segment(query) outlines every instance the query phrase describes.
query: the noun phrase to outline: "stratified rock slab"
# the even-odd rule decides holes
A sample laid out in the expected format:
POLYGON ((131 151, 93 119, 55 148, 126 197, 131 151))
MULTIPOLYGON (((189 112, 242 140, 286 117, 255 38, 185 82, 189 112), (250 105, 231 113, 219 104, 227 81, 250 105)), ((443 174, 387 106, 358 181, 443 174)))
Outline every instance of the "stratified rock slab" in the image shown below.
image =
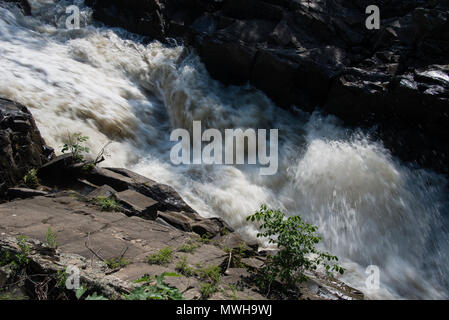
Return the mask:
POLYGON ((156 220, 157 216, 157 210, 159 206, 158 202, 135 191, 131 190, 126 190, 115 194, 116 199, 123 204, 128 208, 137 213, 137 215, 145 217, 148 219, 156 220))
POLYGON ((9 188, 7 192, 7 196, 10 200, 19 198, 22 199, 31 198, 37 196, 43 196, 48 194, 48 192, 33 189, 25 188, 9 188))

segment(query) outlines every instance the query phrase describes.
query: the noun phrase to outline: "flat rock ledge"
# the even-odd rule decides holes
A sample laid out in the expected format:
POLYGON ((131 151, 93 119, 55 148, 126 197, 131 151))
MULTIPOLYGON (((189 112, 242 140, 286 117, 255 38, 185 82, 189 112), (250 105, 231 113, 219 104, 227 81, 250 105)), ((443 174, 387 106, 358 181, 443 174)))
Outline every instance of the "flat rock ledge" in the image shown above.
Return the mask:
MULTIPOLYGON (((219 218, 208 219, 202 218, 192 209, 170 188, 123 169, 111 169, 97 168, 84 176, 75 187, 82 190, 67 190, 56 192, 50 191, 45 196, 24 192, 29 197, 0 204, 0 251, 18 251, 18 236, 26 236, 31 249, 29 256, 36 274, 55 274, 75 265, 80 270, 81 284, 111 299, 123 299, 123 293, 129 293, 136 285, 132 282, 146 275, 156 276, 166 272, 179 272, 179 263, 184 261, 192 269, 211 266, 219 266, 222 272, 218 291, 208 298, 213 299, 250 299, 263 300, 268 298, 256 288, 251 279, 254 270, 261 267, 265 257, 258 253, 256 244, 248 244, 219 218), (105 211, 93 200, 99 195, 117 199, 124 209, 115 211, 105 211), (147 264, 147 257, 166 248, 172 249, 172 260, 163 264, 147 264), (229 249, 246 246, 245 256, 238 265, 230 258, 229 249), (56 250, 46 247, 46 234, 49 229, 55 232, 58 245, 56 250), (113 259, 118 260, 122 258, 127 261, 127 265, 111 267, 105 262, 113 259), (99 182, 110 181, 111 185, 96 186, 91 181, 99 182), (159 190, 165 190, 169 193, 163 197, 159 190), (190 250, 185 250, 186 245, 194 248, 190 250), (152 214, 147 214, 148 207, 152 210, 152 214), (152 194, 156 200, 144 194, 152 194)), ((361 293, 341 283, 319 278, 312 274, 312 279, 298 288, 302 299, 359 299, 364 297, 361 293)), ((178 278, 166 278, 166 282, 181 291, 185 299, 201 299, 200 287, 203 281, 195 276, 182 276, 178 278)), ((4 269, 0 274, 0 285, 9 283, 7 273, 4 269)), ((25 295, 32 298, 36 297, 28 288, 25 295)))

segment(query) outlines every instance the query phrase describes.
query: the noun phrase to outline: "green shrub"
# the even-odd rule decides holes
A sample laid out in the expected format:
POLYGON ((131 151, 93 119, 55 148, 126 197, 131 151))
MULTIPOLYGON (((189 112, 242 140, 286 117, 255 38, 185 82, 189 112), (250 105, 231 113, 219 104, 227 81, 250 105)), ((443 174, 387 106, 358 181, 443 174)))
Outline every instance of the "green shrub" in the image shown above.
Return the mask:
POLYGON ((57 239, 57 235, 56 232, 52 231, 50 227, 49 227, 46 234, 46 245, 50 248, 56 249, 58 246, 58 244, 56 240, 57 239))
POLYGON ((29 255, 31 250, 29 245, 28 242, 28 237, 20 235, 16 238, 18 239, 19 252, 16 256, 15 263, 20 267, 25 267, 30 262, 29 255))
POLYGON ((170 247, 166 247, 162 249, 161 249, 156 253, 149 255, 146 259, 147 263, 151 264, 155 264, 162 265, 167 264, 171 262, 173 258, 173 249, 170 247))
POLYGON ((219 286, 221 279, 221 270, 220 266, 216 265, 200 266, 202 265, 197 264, 195 274, 202 282, 200 285, 200 291, 202 299, 206 299, 219 290, 219 286))
POLYGON ((40 183, 39 182, 37 175, 37 171, 36 169, 32 169, 28 171, 23 178, 23 181, 26 186, 32 189, 34 189, 38 187, 40 183))
POLYGON ((90 152, 89 148, 83 145, 90 138, 86 136, 84 136, 80 133, 79 132, 72 134, 68 134, 66 143, 63 146, 61 152, 63 153, 70 152, 75 160, 79 162, 80 162, 84 161, 84 154, 86 154, 90 152))
POLYGON ((262 205, 261 209, 246 219, 249 221, 260 223, 260 229, 263 231, 256 236, 261 237, 268 238, 269 243, 277 245, 278 250, 276 254, 268 258, 264 266, 261 271, 259 279, 262 287, 277 279, 289 286, 293 286, 308 279, 304 272, 307 270, 316 270, 319 265, 323 265, 330 276, 335 271, 344 274, 344 269, 332 261, 338 261, 338 258, 327 253, 318 251, 315 247, 321 240, 317 233, 317 227, 311 225, 303 222, 300 216, 295 216, 287 217, 279 210, 275 210, 267 209, 267 205, 262 205), (313 257, 309 257, 312 253, 313 257))
POLYGON ((5 251, 0 252, 1 253, 0 260, 0 267, 5 266, 9 264, 14 261, 12 255, 11 251, 7 250, 3 250, 5 251))
POLYGON ((4 266, 10 264, 16 269, 20 269, 26 267, 30 261, 29 256, 31 249, 28 243, 28 237, 20 235, 17 237, 18 241, 18 245, 19 249, 17 253, 13 254, 11 251, 7 250, 3 251, 1 257, 0 262, 0 266, 4 266))
POLYGON ((57 270, 56 279, 56 287, 60 289, 66 289, 66 283, 68 279, 69 275, 67 272, 67 270, 57 270))
POLYGON ((175 277, 179 277, 179 275, 175 273, 167 273, 165 272, 160 275, 153 278, 149 276, 145 276, 140 279, 135 281, 135 283, 144 283, 143 285, 135 289, 128 295, 124 295, 125 299, 130 300, 183 300, 184 298, 179 290, 165 283, 164 279, 166 276, 175 277))

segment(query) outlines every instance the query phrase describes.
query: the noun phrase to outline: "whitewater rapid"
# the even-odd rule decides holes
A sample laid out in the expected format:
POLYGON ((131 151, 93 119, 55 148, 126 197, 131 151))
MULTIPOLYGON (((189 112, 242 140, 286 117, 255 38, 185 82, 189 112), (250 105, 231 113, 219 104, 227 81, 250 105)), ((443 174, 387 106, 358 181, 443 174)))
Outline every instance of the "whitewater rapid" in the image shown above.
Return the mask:
POLYGON ((278 108, 262 93, 248 85, 226 87, 211 78, 195 53, 180 45, 166 46, 156 42, 145 44, 142 38, 122 30, 102 27, 93 21, 91 10, 83 5, 83 1, 32 1, 33 17, 24 17, 15 6, 0 2, 0 96, 17 101, 29 107, 46 142, 58 150, 68 132, 80 132, 90 137, 88 144, 94 152, 111 140, 105 166, 125 167, 160 182, 173 186, 191 206, 204 216, 220 216, 246 237, 253 239, 257 231, 244 220, 263 203, 293 214, 300 214, 307 222, 317 225, 323 238, 323 248, 340 257, 347 270, 342 280, 363 291, 370 298, 419 298, 428 299, 449 298, 449 236, 447 182, 445 178, 430 171, 406 165, 393 158, 381 143, 373 141, 365 133, 347 129, 336 118, 315 113, 310 116, 297 111, 297 118, 278 108), (260 176, 258 168, 253 166, 197 165, 173 166, 170 161, 170 133, 175 128, 191 129, 193 120, 201 120, 204 128, 231 129, 279 129, 279 170, 276 176, 260 176), (65 30, 65 8, 73 3, 80 7, 82 28, 78 30, 65 30), (365 269, 370 265, 377 265, 380 269, 380 290, 367 290, 365 269))

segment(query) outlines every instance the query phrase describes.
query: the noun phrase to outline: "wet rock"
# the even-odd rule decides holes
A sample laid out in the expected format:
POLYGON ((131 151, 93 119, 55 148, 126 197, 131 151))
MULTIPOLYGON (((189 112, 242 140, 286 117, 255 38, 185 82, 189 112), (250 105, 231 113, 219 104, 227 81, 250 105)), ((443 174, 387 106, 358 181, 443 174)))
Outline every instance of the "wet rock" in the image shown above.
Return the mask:
POLYGON ((53 149, 47 146, 41 135, 29 110, 24 106, 9 100, 0 98, 0 198, 5 196, 8 187, 16 186, 24 176, 28 170, 39 167, 46 163, 54 156, 53 149))
POLYGON ((306 282, 298 285, 305 299, 310 300, 322 299, 331 300, 358 300, 363 299, 364 294, 360 291, 350 287, 345 284, 339 280, 330 278, 326 276, 315 273, 307 274, 310 279, 306 282))
POLYGON ((154 0, 144 1, 124 1, 120 0, 108 1, 97 1, 87 0, 86 4, 95 7, 94 18, 98 20, 102 21, 111 26, 120 27, 124 28, 132 32, 137 33, 157 39, 163 39, 165 31, 165 23, 163 15, 161 13, 163 1, 154 0))
POLYGON ((31 7, 28 2, 28 0, 4 0, 2 1, 8 2, 17 3, 22 10, 24 14, 25 15, 30 16, 31 14, 31 7))
POLYGON ((252 65, 257 52, 254 48, 229 41, 227 41, 220 37, 215 38, 206 38, 199 40, 200 46, 198 49, 200 55, 202 59, 208 67, 208 70, 211 75, 227 84, 242 84, 248 81, 251 76, 252 65))

